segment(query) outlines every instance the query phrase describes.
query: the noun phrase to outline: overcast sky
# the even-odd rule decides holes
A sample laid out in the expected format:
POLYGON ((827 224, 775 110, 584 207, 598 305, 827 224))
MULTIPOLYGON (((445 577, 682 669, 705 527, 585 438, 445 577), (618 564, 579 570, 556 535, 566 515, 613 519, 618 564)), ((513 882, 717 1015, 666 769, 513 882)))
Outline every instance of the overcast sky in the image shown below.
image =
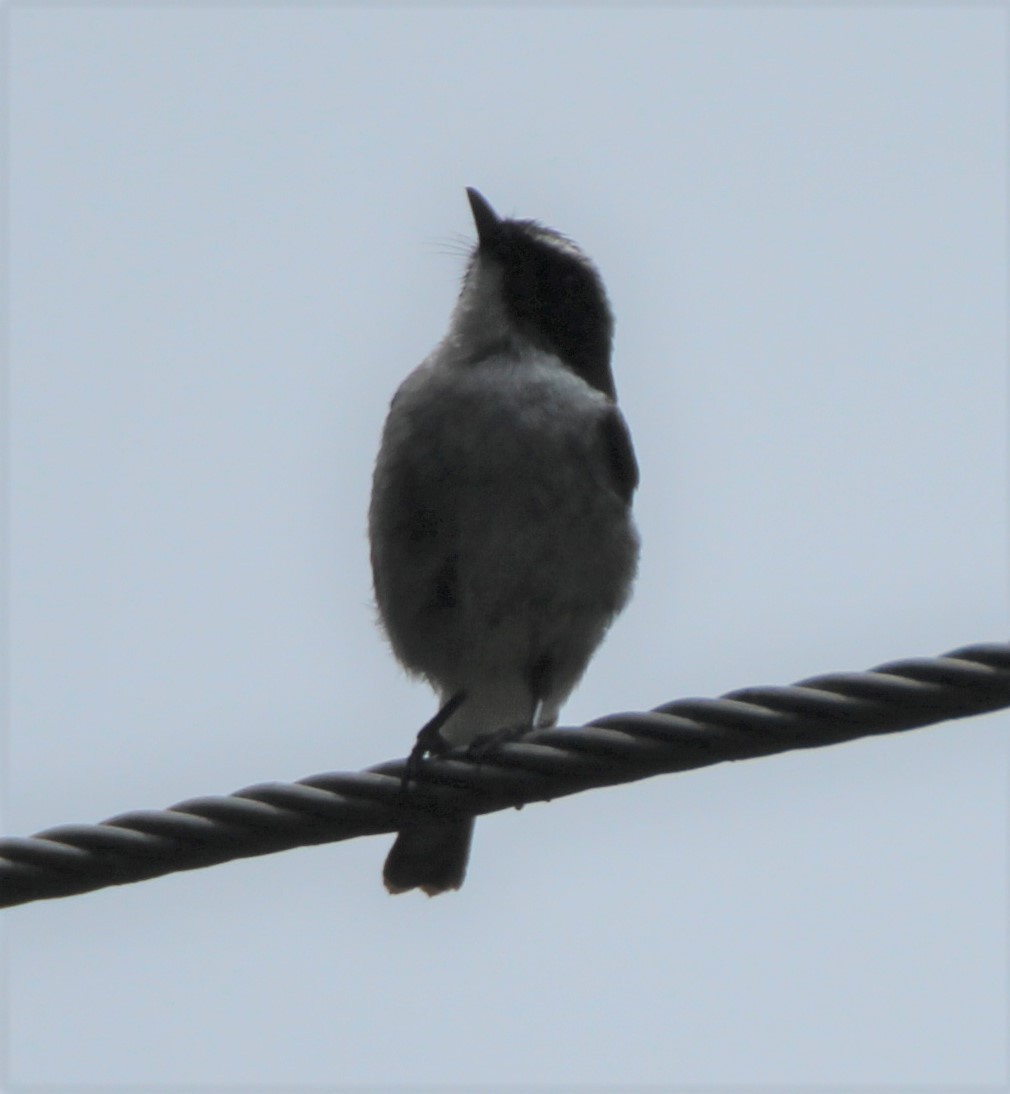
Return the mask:
MULTIPOLYGON (((1007 635, 1007 12, 999 6, 287 7, 14 6, 4 10, 9 36, 9 645, 4 830, 11 835, 402 756, 436 701, 397 668, 375 625, 364 527, 371 467, 390 394, 443 333, 473 231, 463 187, 476 185, 502 213, 535 217, 575 238, 600 266, 617 316, 614 371, 643 472, 635 506, 644 544, 636 594, 561 716, 571 726, 597 715, 947 650, 1007 635)), ((896 736, 648 781, 480 820, 465 888, 437 899, 387 896, 379 879, 389 836, 285 853, 7 912, 6 1083, 180 1090, 415 1085, 662 1084, 665 1089, 831 1084, 848 1091, 907 1084, 1007 1085, 1008 715, 1001 714, 896 736)))

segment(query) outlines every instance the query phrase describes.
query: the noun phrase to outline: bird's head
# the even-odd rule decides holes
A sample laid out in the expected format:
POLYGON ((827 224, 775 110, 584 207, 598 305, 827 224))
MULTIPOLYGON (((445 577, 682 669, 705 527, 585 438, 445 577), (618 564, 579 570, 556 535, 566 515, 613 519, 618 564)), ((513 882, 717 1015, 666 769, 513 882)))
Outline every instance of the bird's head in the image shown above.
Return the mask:
POLYGON ((466 189, 477 230, 477 241, 469 262, 460 301, 459 318, 472 329, 482 325, 486 338, 523 342, 558 357, 565 366, 612 399, 615 393, 610 365, 613 319, 602 280, 593 263, 572 240, 536 221, 501 218, 475 188, 466 189))

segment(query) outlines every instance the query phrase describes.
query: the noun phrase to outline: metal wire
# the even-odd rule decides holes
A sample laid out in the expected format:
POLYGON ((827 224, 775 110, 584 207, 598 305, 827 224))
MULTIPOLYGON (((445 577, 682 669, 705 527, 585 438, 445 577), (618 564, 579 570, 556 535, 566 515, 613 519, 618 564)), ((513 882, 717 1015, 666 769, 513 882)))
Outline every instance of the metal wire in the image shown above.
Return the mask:
POLYGON ((578 729, 539 730, 476 759, 458 751, 425 763, 423 780, 403 790, 405 759, 390 761, 357 773, 320 774, 290 784, 265 782, 227 796, 191 799, 163 811, 130 812, 95 825, 63 825, 27 838, 0 839, 0 908, 73 894, 296 847, 397 830, 421 816, 486 813, 651 776, 914 728, 1010 706, 1010 644, 992 643, 961 648, 939 658, 895 661, 865 673, 839 673, 804 680, 791 687, 751 687, 731 692, 720 699, 681 699, 648 712, 609 715, 578 729))

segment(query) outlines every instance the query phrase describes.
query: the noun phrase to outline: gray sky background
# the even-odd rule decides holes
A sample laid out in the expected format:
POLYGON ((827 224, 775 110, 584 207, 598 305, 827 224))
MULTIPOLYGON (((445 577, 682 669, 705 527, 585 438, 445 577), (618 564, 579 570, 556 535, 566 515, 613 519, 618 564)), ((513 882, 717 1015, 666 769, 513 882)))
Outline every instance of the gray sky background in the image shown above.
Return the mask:
MULTIPOLYGON (((398 670, 374 625, 364 525, 372 462, 390 394, 443 333, 472 229, 462 188, 475 184, 502 213, 535 217, 572 235, 600 265, 618 317, 615 374, 643 468, 636 508, 645 546, 636 594, 562 715, 565 721, 950 649, 1007 635, 1007 12, 999 7, 49 7, 9 6, 9 680, 4 831, 13 834, 402 756, 435 700, 398 670)), ((233 1086, 620 1084, 881 1087, 891 1084, 1007 1084, 1008 716, 998 715, 909 734, 665 778, 481 820, 465 889, 440 899, 386 896, 378 876, 388 837, 304 850, 15 910, 6 915, 6 1083, 186 1090, 233 1086)))

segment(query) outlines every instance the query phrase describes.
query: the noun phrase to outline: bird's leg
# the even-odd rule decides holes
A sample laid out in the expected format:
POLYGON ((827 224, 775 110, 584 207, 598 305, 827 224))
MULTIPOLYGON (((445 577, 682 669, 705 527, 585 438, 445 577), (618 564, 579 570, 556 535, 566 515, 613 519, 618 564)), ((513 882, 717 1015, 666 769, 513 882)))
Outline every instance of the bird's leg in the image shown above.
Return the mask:
POLYGON ((403 790, 407 789, 410 782, 419 778, 425 756, 429 754, 438 755, 448 752, 452 745, 441 735, 441 728, 461 705, 466 696, 465 690, 461 689, 449 698, 438 711, 422 728, 418 733, 414 747, 408 757, 401 786, 403 790))

